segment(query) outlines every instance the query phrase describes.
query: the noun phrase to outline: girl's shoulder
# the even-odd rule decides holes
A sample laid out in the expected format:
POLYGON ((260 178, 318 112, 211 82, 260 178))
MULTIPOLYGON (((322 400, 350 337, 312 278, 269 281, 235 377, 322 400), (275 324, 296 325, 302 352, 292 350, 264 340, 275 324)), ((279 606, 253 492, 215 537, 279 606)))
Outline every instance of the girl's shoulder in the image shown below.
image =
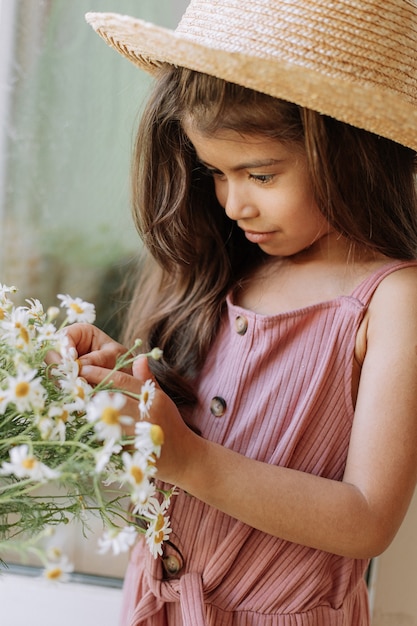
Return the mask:
POLYGON ((417 260, 411 261, 395 262, 386 266, 381 268, 380 277, 375 287, 375 292, 370 303, 374 308, 383 305, 383 307, 390 306, 388 301, 393 299, 391 306, 403 308, 408 300, 413 301, 417 296, 417 260))
POLYGON ((366 272, 356 285, 352 292, 352 295, 362 301, 365 305, 369 304, 374 295, 377 290, 387 293, 401 284, 404 288, 411 280, 410 287, 412 291, 417 267, 417 260, 409 260, 405 261, 397 260, 392 260, 386 262, 380 263, 366 272))
POLYGON ((369 304, 357 335, 355 355, 358 362, 362 364, 370 344, 387 345, 396 337, 396 347, 402 345, 405 350, 410 345, 417 346, 417 260, 409 262, 394 262, 380 268, 374 275, 369 277, 356 290, 356 296, 360 296, 362 301, 369 300, 369 304))

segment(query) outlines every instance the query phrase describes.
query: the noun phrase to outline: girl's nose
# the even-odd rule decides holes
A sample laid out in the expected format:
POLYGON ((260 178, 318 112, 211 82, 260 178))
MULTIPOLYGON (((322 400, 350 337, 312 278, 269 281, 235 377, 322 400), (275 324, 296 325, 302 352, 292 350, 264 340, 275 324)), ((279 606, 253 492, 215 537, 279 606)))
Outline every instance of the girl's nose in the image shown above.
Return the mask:
POLYGON ((256 208, 251 202, 250 198, 244 188, 244 185, 240 185, 235 183, 233 184, 227 183, 227 190, 225 189, 225 195, 223 205, 226 213, 229 218, 235 221, 254 216, 256 213, 256 208))

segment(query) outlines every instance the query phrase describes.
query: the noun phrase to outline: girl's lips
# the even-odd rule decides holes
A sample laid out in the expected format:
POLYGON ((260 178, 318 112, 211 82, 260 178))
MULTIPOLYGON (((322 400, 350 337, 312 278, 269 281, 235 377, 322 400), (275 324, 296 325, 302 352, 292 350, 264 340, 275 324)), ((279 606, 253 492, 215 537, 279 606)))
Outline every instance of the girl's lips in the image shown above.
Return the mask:
POLYGON ((245 233, 246 238, 253 243, 259 244, 264 243, 268 241, 273 237, 274 233, 272 232, 262 232, 248 231, 244 231, 245 233))

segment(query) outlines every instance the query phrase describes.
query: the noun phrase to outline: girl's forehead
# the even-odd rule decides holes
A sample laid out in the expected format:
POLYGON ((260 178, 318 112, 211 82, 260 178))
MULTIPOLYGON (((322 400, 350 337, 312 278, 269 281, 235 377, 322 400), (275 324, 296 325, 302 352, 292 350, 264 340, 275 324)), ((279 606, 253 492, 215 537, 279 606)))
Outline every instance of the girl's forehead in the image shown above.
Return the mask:
POLYGON ((276 99, 269 98, 260 102, 254 101, 252 104, 238 100, 232 105, 218 107, 211 103, 202 105, 180 107, 181 111, 177 118, 188 137, 192 132, 209 137, 213 137, 234 140, 244 140, 248 137, 281 142, 287 144, 298 144, 298 150, 304 151, 304 129, 301 119, 299 108, 276 99))
POLYGON ((211 133, 202 132, 191 126, 184 129, 197 154, 200 161, 209 165, 220 162, 249 164, 253 167, 263 165, 269 165, 286 160, 296 153, 299 154, 301 148, 296 144, 284 143, 277 139, 273 139, 260 134, 245 134, 229 129, 219 129, 211 133))
POLYGON ((267 141, 270 143, 276 143, 278 142, 266 138, 261 132, 248 134, 234 129, 226 128, 220 126, 209 130, 200 126, 197 121, 189 117, 182 124, 184 132, 193 144, 206 145, 222 142, 234 144, 254 145, 261 145, 267 141))
POLYGON ((286 141, 268 136, 260 131, 256 132, 246 133, 233 129, 220 127, 209 131, 201 129, 196 121, 189 117, 182 124, 185 133, 196 151, 199 158, 205 162, 204 154, 221 156, 222 152, 233 153, 244 155, 251 155, 254 160, 258 159, 276 161, 286 159, 293 154, 306 153, 298 141, 286 141))

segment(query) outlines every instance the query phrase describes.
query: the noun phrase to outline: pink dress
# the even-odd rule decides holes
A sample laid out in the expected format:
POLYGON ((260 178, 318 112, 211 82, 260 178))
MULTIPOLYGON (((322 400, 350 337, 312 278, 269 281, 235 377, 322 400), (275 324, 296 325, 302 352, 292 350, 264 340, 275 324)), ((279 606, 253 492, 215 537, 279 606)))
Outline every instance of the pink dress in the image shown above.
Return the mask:
MULTIPOLYGON (((260 315, 237 306, 228 297, 226 314, 198 382, 199 404, 193 413, 193 422, 204 437, 258 460, 342 481, 348 449, 354 411, 351 398, 352 364, 356 334, 374 291, 382 279, 390 273, 416 262, 392 262, 377 271, 354 290, 353 294, 291 312, 268 316, 260 315)), ((279 539, 254 529, 181 492, 171 500, 172 546, 166 546, 164 560, 154 560, 141 540, 135 548, 126 576, 121 626, 367 626, 369 622, 368 599, 364 576, 368 561, 342 557, 279 539)))

